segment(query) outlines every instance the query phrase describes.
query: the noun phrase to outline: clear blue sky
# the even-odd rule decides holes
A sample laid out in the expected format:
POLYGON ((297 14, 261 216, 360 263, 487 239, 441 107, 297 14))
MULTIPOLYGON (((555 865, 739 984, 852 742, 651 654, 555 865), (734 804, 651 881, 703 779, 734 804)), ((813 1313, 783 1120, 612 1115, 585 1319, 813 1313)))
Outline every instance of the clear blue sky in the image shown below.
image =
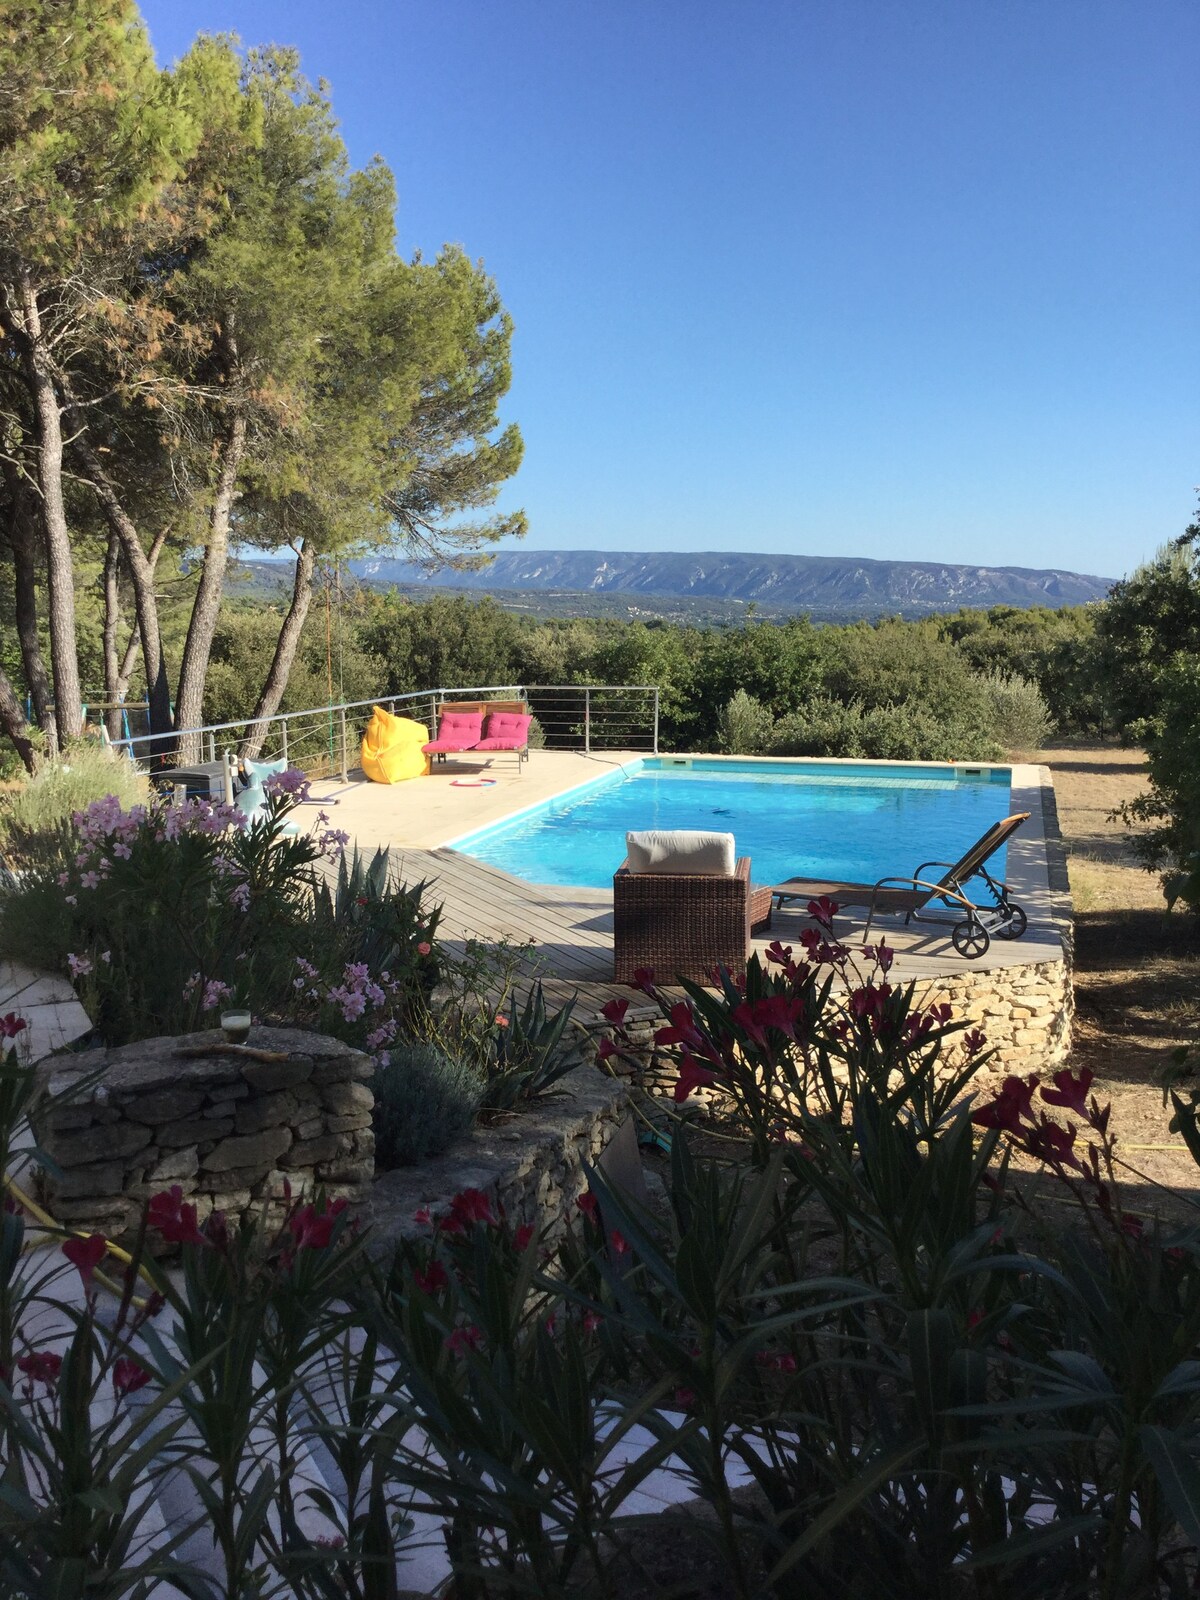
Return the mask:
POLYGON ((1118 576, 1193 519, 1199 475, 1200 7, 1195 0, 196 0, 142 0, 159 60, 174 59, 201 29, 298 46, 309 76, 326 78, 355 164, 381 153, 397 175, 399 244, 404 253, 457 241, 490 269, 516 322, 513 388, 505 411, 525 432, 526 463, 503 503, 528 509, 531 547, 778 551, 1061 567, 1118 576))

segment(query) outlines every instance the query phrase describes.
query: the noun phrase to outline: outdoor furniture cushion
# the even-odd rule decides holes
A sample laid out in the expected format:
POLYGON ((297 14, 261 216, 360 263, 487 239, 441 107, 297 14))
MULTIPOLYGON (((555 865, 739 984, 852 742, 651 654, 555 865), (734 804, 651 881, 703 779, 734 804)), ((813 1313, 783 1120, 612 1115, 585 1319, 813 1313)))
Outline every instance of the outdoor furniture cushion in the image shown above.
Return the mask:
POLYGON ((645 873, 734 877, 736 861, 733 834, 686 830, 646 830, 626 833, 627 867, 632 874, 645 873))
POLYGON ((483 715, 481 711, 459 712, 444 709, 440 714, 436 739, 425 743, 422 748, 427 753, 443 753, 462 752, 475 748, 482 736, 483 715))
POLYGON ((479 750, 519 750, 528 743, 529 730, 532 719, 531 715, 524 715, 505 712, 493 712, 487 716, 485 735, 474 747, 479 750))
POLYGON ((431 766, 422 748, 428 730, 425 725, 408 718, 399 717, 376 705, 365 730, 361 752, 361 763, 364 774, 371 781, 388 784, 427 774, 431 766))
POLYGON ((262 786, 268 777, 281 774, 288 769, 288 758, 281 757, 273 761, 259 761, 243 758, 241 765, 246 777, 246 783, 250 786, 257 785, 262 786))

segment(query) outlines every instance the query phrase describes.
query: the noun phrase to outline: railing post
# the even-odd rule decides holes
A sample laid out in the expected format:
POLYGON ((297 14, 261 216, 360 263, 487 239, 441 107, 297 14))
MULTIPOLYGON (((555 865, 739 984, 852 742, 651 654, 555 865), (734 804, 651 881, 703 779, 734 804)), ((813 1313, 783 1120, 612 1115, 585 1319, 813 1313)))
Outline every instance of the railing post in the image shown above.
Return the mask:
POLYGON ((339 709, 339 714, 341 749, 341 776, 343 783, 348 782, 348 758, 347 735, 347 720, 344 706, 339 709))
POLYGON ((431 741, 436 739, 438 722, 437 711, 437 698, 435 694, 430 694, 429 728, 431 741))
POLYGON ((659 687, 655 686, 653 690, 653 742, 652 749, 655 756, 659 754, 659 725, 660 693, 659 687))
POLYGON ((286 717, 281 722, 281 752, 282 756, 285 761, 289 761, 288 736, 288 723, 286 717))
POLYGON ((590 688, 585 688, 584 736, 585 754, 590 755, 590 688))

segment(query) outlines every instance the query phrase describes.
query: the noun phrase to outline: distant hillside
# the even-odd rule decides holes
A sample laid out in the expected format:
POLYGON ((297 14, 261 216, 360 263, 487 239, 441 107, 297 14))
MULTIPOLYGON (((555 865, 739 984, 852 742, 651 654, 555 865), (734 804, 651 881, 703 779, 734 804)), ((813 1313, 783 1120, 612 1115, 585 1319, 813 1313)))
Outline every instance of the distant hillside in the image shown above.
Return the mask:
POLYGON ((668 597, 697 601, 753 603, 766 613, 808 612, 828 619, 899 613, 913 617, 932 612, 999 605, 1061 607, 1105 598, 1112 580, 1057 570, 876 560, 858 558, 722 553, 626 553, 587 551, 512 551, 504 551, 483 571, 459 573, 445 567, 431 574, 409 561, 376 557, 350 563, 361 581, 413 591, 434 588, 490 592, 512 604, 512 591, 555 592, 560 603, 566 591, 609 598, 668 597))

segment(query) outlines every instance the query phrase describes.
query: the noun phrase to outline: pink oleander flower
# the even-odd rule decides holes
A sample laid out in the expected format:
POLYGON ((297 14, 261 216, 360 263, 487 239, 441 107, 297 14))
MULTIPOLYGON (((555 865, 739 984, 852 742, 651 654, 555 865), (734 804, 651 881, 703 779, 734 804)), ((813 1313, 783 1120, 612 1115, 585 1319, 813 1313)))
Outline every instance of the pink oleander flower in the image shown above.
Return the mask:
POLYGON ((147 1224, 158 1231, 164 1242, 205 1246, 209 1242, 198 1226, 196 1205, 183 1201, 181 1185, 174 1185, 171 1189, 153 1196, 147 1208, 147 1224))
POLYGON ((49 1351, 30 1351, 18 1357, 15 1365, 27 1378, 27 1392, 32 1393, 33 1385, 40 1382, 49 1392, 56 1387, 60 1377, 63 1360, 62 1355, 49 1351))
POLYGON ((432 947, 428 941, 422 941, 417 944, 416 949, 419 956, 428 957, 431 953, 432 947))
POLYGON ((615 998, 608 1001, 600 1010, 605 1019, 617 1027, 623 1026, 629 1007, 628 1000, 615 998))
POLYGON ((994 1099, 972 1113, 971 1121, 976 1125, 993 1128, 1016 1134, 1021 1134, 1023 1119, 1032 1119, 1032 1106, 1034 1093, 1037 1087, 1037 1079, 1034 1074, 1024 1080, 1011 1074, 1004 1081, 1001 1089, 994 1099))
POLYGON ((457 1355, 463 1355, 469 1350, 477 1350, 483 1345, 483 1332, 476 1326, 472 1325, 455 1329, 445 1340, 445 1347, 457 1355))
POLYGON ((0 1017, 0 1039, 13 1039, 28 1028, 27 1020, 12 1011, 0 1017))
POLYGON ((128 1357, 121 1357, 113 1364, 112 1379, 114 1390, 119 1395, 125 1395, 136 1391, 150 1382, 151 1374, 136 1361, 128 1357))
POLYGON ((93 1233, 85 1237, 74 1237, 65 1241, 61 1247, 62 1253, 77 1269, 80 1273, 85 1291, 91 1292, 94 1272, 107 1251, 107 1240, 102 1233, 93 1233))
POLYGON ((1041 1097, 1047 1104, 1067 1108, 1083 1118, 1088 1119, 1087 1097, 1095 1075, 1085 1066, 1077 1077, 1068 1069, 1064 1068, 1052 1075, 1053 1088, 1041 1087, 1041 1097))
POLYGON ((448 1286, 449 1278, 443 1263, 435 1259, 431 1260, 425 1272, 413 1271, 413 1283, 424 1294, 431 1295, 448 1286))
POLYGON ((680 1065, 679 1072, 674 1088, 673 1097, 677 1103, 682 1102, 699 1089, 709 1087, 717 1081, 715 1072, 704 1066, 692 1055, 686 1055, 680 1065))

